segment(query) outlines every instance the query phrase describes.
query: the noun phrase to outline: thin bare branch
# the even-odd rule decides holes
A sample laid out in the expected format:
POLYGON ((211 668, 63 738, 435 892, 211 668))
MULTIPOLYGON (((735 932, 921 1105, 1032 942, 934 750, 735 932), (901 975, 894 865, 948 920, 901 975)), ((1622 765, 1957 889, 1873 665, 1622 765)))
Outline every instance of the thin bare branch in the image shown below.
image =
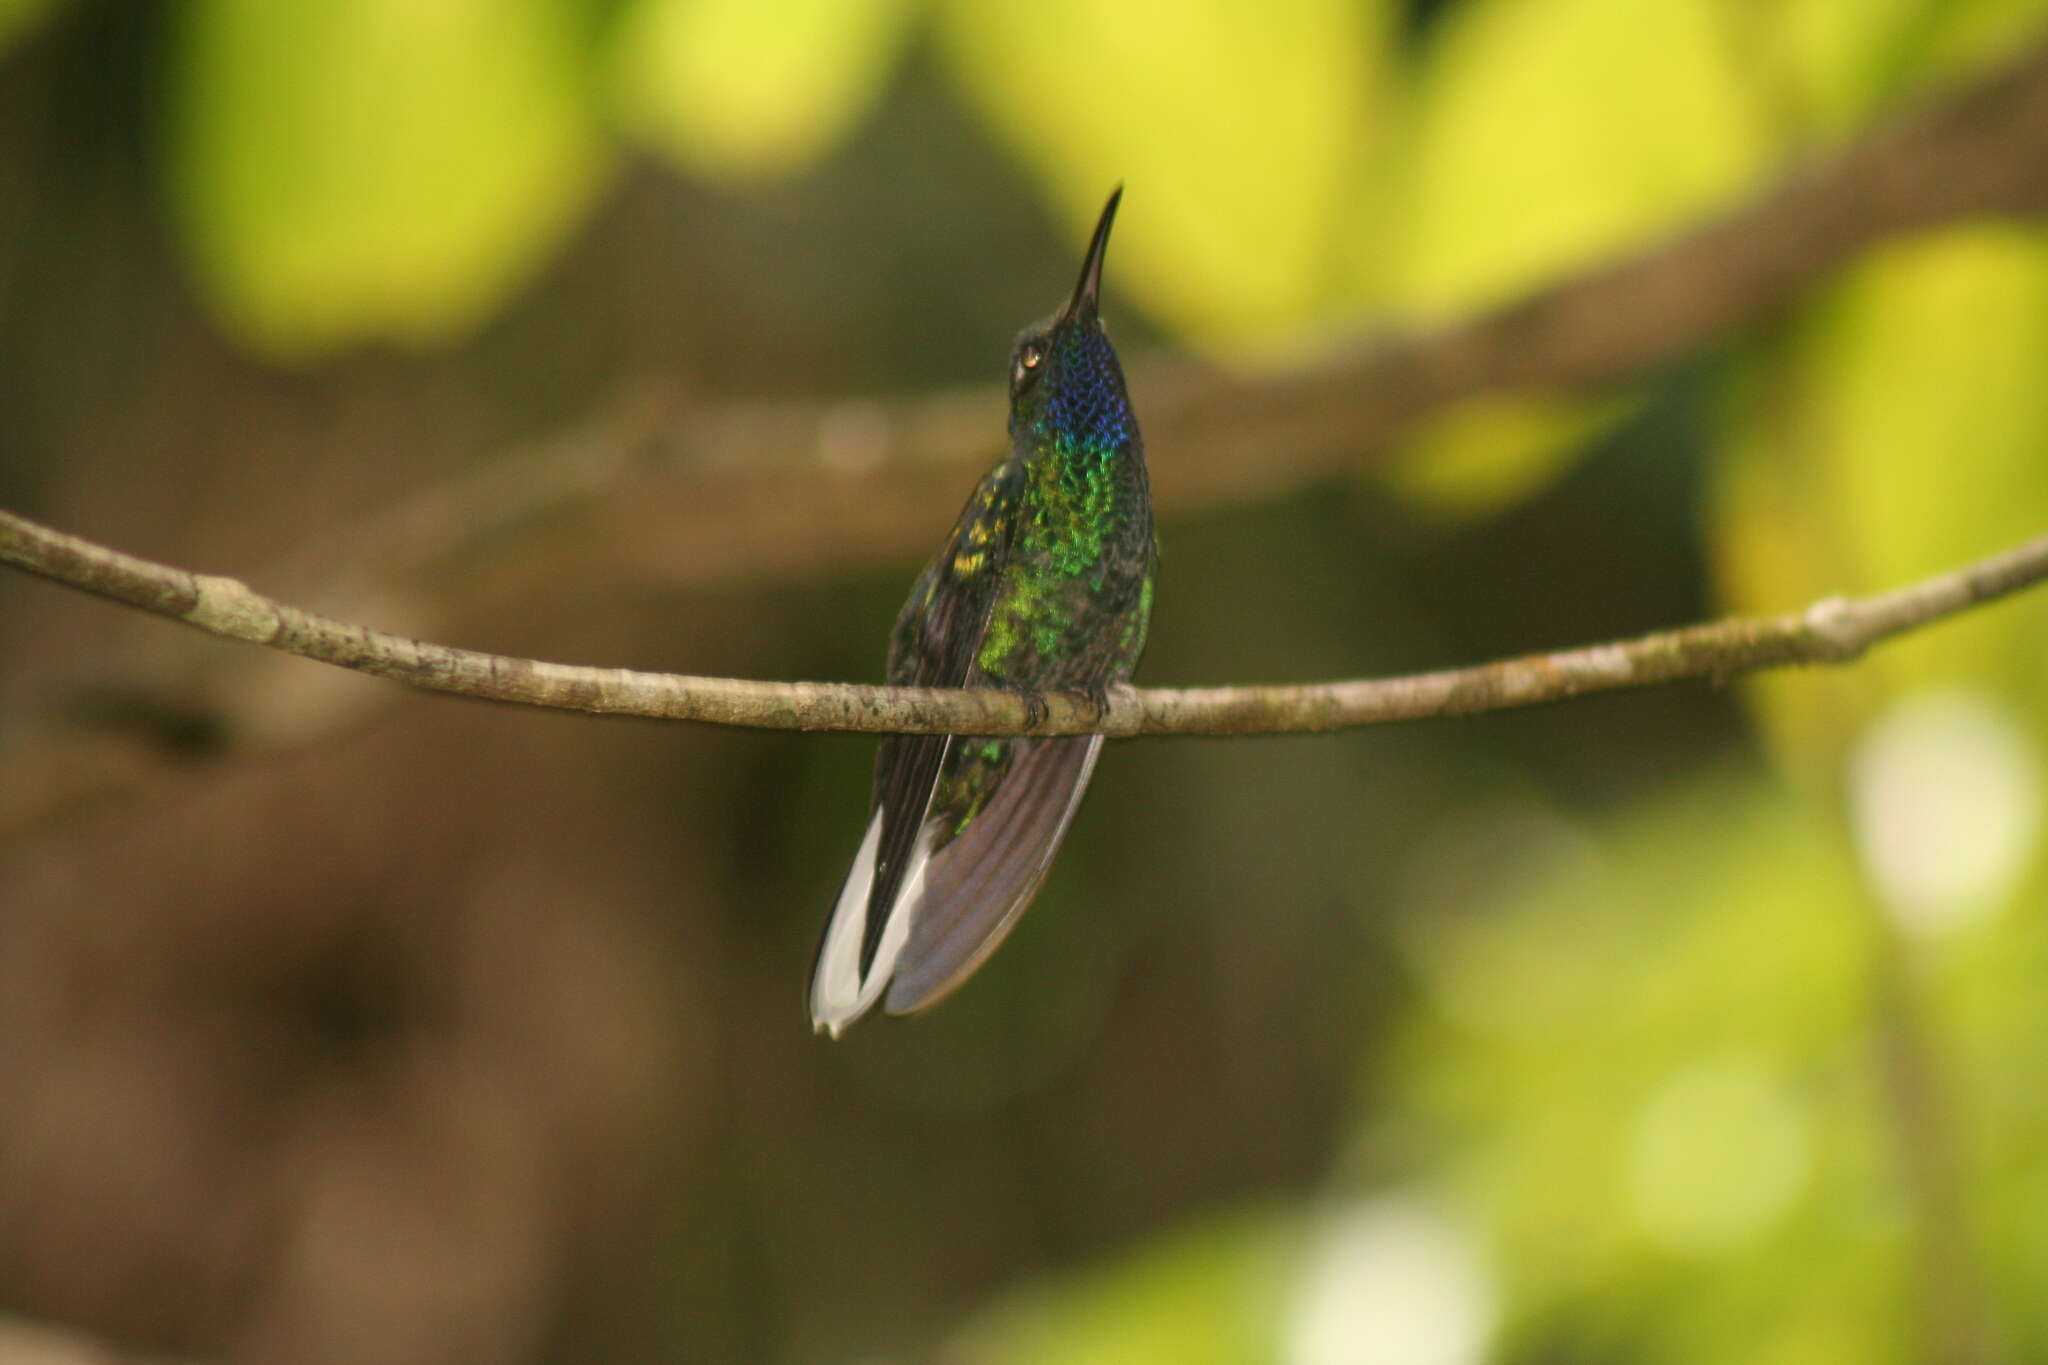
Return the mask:
POLYGON ((1118 690, 1099 706, 1087 697, 1054 693, 1033 704, 1014 693, 982 689, 940 690, 698 677, 578 666, 482 653, 388 634, 329 619, 258 594, 235 579, 199 574, 137 558, 0 511, 0 560, 37 575, 222 636, 428 689, 484 700, 566 710, 772 729, 885 733, 1184 735, 1242 735, 1320 732, 1398 720, 1471 714, 1695 677, 1725 678, 1759 668, 1846 662, 1876 643, 2021 590, 2048 576, 2048 536, 1905 588, 1860 598, 1831 598, 1794 614, 1709 623, 1606 644, 1400 678, 1288 686, 1118 690))

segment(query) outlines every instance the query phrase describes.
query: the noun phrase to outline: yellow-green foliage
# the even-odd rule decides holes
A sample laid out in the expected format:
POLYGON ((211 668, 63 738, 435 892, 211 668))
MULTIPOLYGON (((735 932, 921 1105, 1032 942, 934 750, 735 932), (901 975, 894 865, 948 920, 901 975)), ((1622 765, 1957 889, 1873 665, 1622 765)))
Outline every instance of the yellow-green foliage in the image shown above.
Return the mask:
POLYGON ((610 159, 591 100, 575 8, 552 0, 293 0, 192 0, 183 8, 171 73, 171 190, 195 271, 225 320, 247 340, 278 355, 309 355, 372 336, 422 344, 458 335, 494 309, 556 249, 590 205, 610 159))

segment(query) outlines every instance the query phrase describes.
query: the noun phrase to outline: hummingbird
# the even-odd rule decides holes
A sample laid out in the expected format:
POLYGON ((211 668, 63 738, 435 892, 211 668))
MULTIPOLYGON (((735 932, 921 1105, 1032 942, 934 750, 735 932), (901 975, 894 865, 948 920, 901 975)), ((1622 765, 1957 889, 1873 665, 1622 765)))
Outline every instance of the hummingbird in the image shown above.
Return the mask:
MULTIPOLYGON (((885 677, 892 686, 1002 688, 1034 698, 1047 691, 1077 690, 1105 700, 1110 687, 1128 681, 1146 641, 1157 551, 1143 444, 1117 357, 1098 314, 1104 255, 1123 187, 1116 187, 1099 216, 1075 288, 1062 309, 1015 338, 1008 371, 1010 452, 977 484, 949 537, 913 585, 892 633, 885 677)), ((808 1003, 815 1029, 835 1037, 880 1001, 892 1015, 922 1011, 958 988, 1009 934, 1039 889, 1092 775, 1102 736, 1060 737, 892 736, 879 745, 866 830, 818 948, 808 1003)))

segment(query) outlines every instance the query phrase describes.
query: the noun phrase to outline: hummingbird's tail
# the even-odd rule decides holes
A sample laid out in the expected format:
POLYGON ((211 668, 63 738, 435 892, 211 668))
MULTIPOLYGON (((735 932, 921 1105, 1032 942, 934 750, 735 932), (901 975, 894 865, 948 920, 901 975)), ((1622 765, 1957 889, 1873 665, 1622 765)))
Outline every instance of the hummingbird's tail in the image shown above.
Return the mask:
POLYGON ((884 828, 884 811, 876 809, 822 939, 811 983, 810 1008, 814 1029, 835 1037, 873 1006, 889 982, 909 933, 914 907, 923 899, 926 870, 930 861, 930 825, 920 829, 911 847, 897 891, 886 907, 879 907, 880 921, 870 922, 877 910, 873 895, 878 856, 884 828), (865 963, 864 944, 878 936, 879 942, 865 963))
POLYGON ((919 826, 893 895, 881 906, 873 894, 884 841, 884 804, 877 805, 820 946, 812 980, 810 1010, 815 1029, 836 1036, 885 997, 889 1013, 910 1013, 934 1004, 966 980, 1008 934, 1038 891, 1089 781, 1102 737, 1004 740, 1013 747, 1002 779, 983 807, 942 845, 937 837, 951 832, 947 815, 933 814, 919 826))
POLYGON ((925 871, 922 899, 894 968, 886 998, 887 1012, 906 1015, 934 1005, 964 982, 1006 938, 1038 892, 1092 775, 1102 735, 1066 738, 1018 740, 1010 768, 985 807, 959 835, 933 855, 925 871))

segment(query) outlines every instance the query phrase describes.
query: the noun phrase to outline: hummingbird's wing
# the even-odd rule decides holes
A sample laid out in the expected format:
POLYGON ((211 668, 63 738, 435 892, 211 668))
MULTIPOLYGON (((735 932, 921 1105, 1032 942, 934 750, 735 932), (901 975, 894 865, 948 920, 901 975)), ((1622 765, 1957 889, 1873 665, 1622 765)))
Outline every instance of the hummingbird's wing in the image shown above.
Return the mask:
MULTIPOLYGON (((814 1026, 835 1034, 871 1007, 889 980, 919 902, 935 833, 928 819, 953 738, 944 736, 891 736, 879 745, 869 825, 822 939, 814 968, 810 1003, 814 1026)), ((950 539, 924 570, 898 618, 889 658, 888 681, 897 686, 962 686, 970 678, 1007 555, 1023 485, 1022 465, 1006 459, 986 476, 966 504, 950 539)))
MULTIPOLYGON (((1004 761, 991 789, 979 793, 957 833, 919 865, 920 896, 904 942, 897 948, 885 1006, 890 1013, 908 1013, 933 1005, 963 982, 1007 936, 1039 888, 1090 779, 1102 740, 1102 736, 964 742, 950 750, 943 764, 942 793, 954 787, 955 770, 987 759, 1000 749, 1004 761)), ((955 817, 940 810, 926 827, 926 839, 947 832, 955 817)))

